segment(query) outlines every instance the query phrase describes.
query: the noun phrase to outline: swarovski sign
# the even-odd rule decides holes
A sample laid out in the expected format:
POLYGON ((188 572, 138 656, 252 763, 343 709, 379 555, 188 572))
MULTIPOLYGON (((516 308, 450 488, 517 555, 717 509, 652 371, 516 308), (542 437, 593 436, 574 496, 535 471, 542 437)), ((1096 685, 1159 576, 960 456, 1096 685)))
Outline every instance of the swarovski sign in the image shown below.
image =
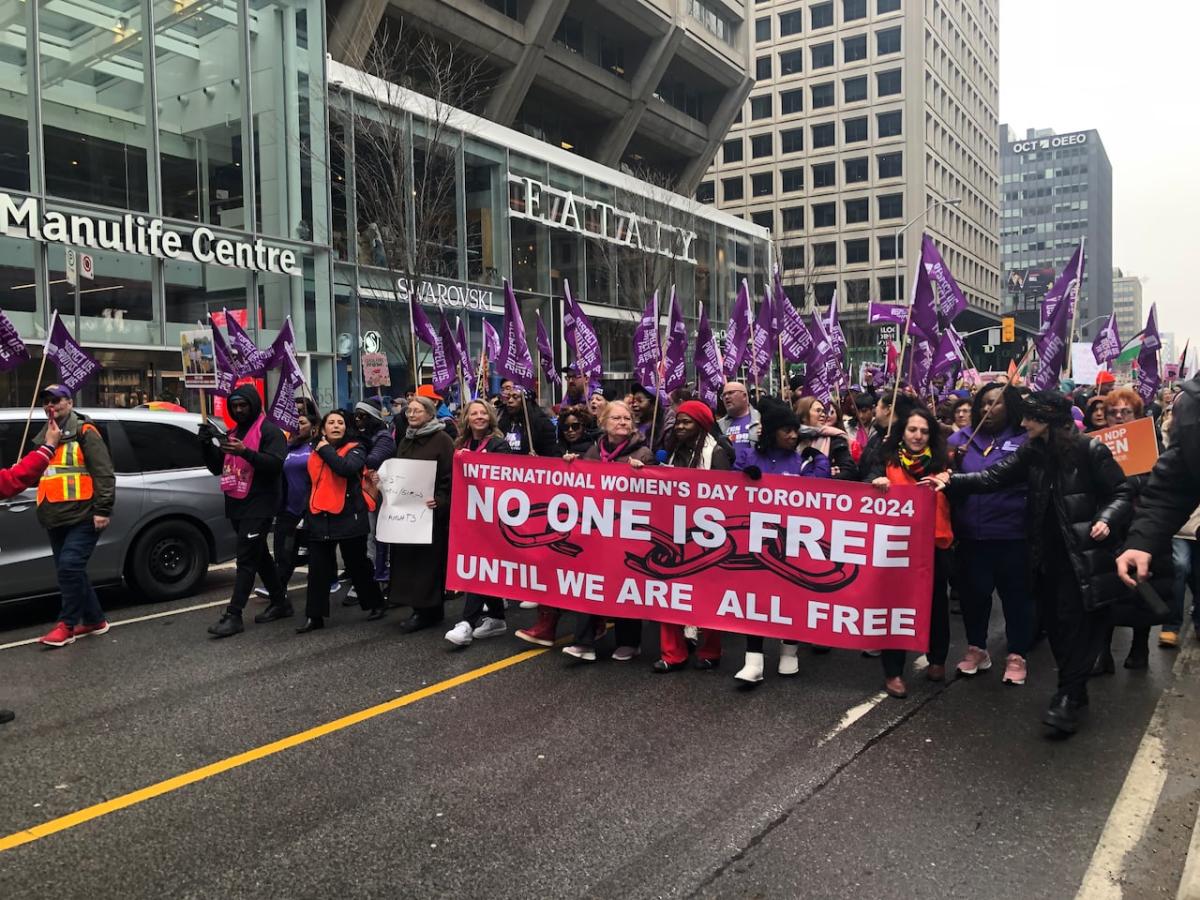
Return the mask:
POLYGON ((693 247, 698 234, 692 231, 647 218, 604 202, 577 196, 573 192, 548 186, 534 179, 509 174, 510 196, 509 208, 511 216, 538 221, 550 227, 572 231, 587 236, 694 264, 696 260, 693 247))
POLYGON ((429 279, 418 280, 401 277, 396 281, 398 300, 409 304, 414 294, 422 305, 447 309, 478 310, 486 312, 502 312, 495 304, 493 289, 485 287, 476 287, 459 283, 436 281, 429 279))
POLYGON ((191 260, 224 267, 297 276, 304 274, 293 250, 267 245, 261 238, 250 241, 225 238, 204 226, 196 226, 188 232, 169 227, 161 218, 130 214, 114 219, 40 209, 38 198, 19 197, 0 192, 0 234, 59 244, 169 259, 191 260))

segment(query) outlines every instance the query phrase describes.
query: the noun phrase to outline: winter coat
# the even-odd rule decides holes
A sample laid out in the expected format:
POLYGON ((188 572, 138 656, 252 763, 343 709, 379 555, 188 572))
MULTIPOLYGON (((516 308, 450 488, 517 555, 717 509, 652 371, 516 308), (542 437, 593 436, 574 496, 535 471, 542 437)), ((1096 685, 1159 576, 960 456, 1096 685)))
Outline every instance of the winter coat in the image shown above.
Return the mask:
MULTIPOLYGON (((644 439, 635 431, 617 456, 608 462, 628 464, 629 459, 637 459, 646 465, 653 465, 656 461, 655 454, 646 444, 644 439)), ((589 448, 583 457, 585 460, 602 461, 600 450, 601 442, 607 439, 602 437, 589 448)))
POLYGON ((800 453, 774 449, 765 453, 752 446, 739 452, 734 465, 735 470, 744 472, 755 481, 764 474, 773 475, 799 476, 804 461, 800 453))
MULTIPOLYGON (((474 452, 500 453, 511 453, 511 449, 506 441, 500 437, 490 436, 483 445, 474 452)), ((470 451, 471 449, 471 440, 469 437, 460 449, 470 451)))
POLYGON ((13 467, 0 470, 0 499, 7 499, 15 496, 26 489, 36 487, 40 478, 53 456, 55 450, 44 444, 22 457, 13 467))
POLYGON ((838 468, 837 480, 858 480, 858 468, 851 453, 848 436, 843 432, 831 426, 824 426, 822 430, 822 436, 814 443, 818 452, 827 457, 831 467, 838 468))
POLYGON ((369 529, 368 509, 363 496, 361 479, 367 456, 367 452, 362 444, 356 443, 342 455, 338 454, 338 449, 328 444, 313 451, 325 471, 321 471, 313 478, 314 488, 321 477, 329 477, 330 472, 345 479, 345 500, 342 510, 338 513, 324 512, 314 513, 306 506, 305 515, 309 541, 332 541, 367 536, 369 529))
MULTIPOLYGON (((528 427, 532 434, 533 455, 549 457, 556 456, 557 438, 554 424, 542 409, 535 404, 526 400, 525 405, 528 415, 528 427)), ((499 430, 506 435, 506 439, 514 453, 529 454, 530 446, 530 438, 526 431, 526 422, 525 413, 518 409, 514 414, 506 407, 500 412, 498 422, 499 430)))
MULTIPOLYGON (((247 449, 242 456, 255 470, 248 494, 240 499, 225 495, 225 516, 234 521, 249 518, 271 519, 280 507, 283 462, 287 451, 287 443, 283 432, 269 420, 263 420, 258 451, 247 449)), ((246 423, 237 425, 232 432, 233 436, 244 439, 252 424, 262 412, 262 402, 253 385, 246 384, 235 389, 230 396, 244 399, 250 404, 250 417, 246 423)), ((224 465, 224 452, 201 432, 202 456, 206 466, 213 475, 221 475, 224 465)))
POLYGON ((666 464, 674 467, 721 471, 730 471, 733 466, 733 455, 725 445, 710 434, 703 434, 698 454, 692 447, 676 447, 669 457, 666 464))
POLYGON ((821 478, 832 478, 832 463, 829 457, 814 447, 810 445, 800 452, 801 465, 799 474, 804 477, 821 478))
POLYGON ((1030 551, 1030 563, 1034 573, 1046 569, 1042 540, 1047 516, 1054 516, 1079 588, 1085 610, 1097 610, 1128 594, 1117 575, 1114 558, 1132 514, 1132 491, 1106 444, 1076 436, 1059 459, 1052 459, 1044 442, 1029 442, 1000 463, 976 473, 952 475, 947 489, 952 499, 973 492, 993 492, 1026 483, 1028 488, 1025 522, 1030 551), (1091 540, 1090 531, 1096 521, 1109 525, 1110 538, 1099 542, 1091 540))
MULTIPOLYGON (((953 524, 955 535, 962 540, 1021 540, 1025 538, 1025 514, 1027 495, 1026 485, 1022 484, 1009 489, 986 494, 973 494, 959 498, 953 503, 953 524)), ((1001 462, 1017 452, 1028 438, 1023 430, 1006 427, 996 435, 976 434, 972 427, 967 427, 954 434, 948 441, 949 447, 957 459, 956 469, 968 474, 982 471, 1001 462)))
POLYGON ((365 469, 371 471, 377 471, 384 461, 392 457, 395 451, 395 440, 387 426, 380 422, 373 426, 375 430, 363 433, 363 442, 366 448, 365 469))

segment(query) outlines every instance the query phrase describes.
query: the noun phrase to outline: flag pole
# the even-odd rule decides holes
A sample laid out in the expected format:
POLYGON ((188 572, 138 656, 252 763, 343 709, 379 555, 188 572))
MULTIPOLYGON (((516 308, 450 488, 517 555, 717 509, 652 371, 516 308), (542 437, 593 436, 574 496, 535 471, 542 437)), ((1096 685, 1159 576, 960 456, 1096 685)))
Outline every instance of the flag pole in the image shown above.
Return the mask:
MULTIPOLYGON (((909 310, 905 320, 904 327, 901 337, 901 343, 896 365, 895 381, 892 399, 891 408, 894 424, 894 417, 900 382, 903 369, 904 357, 907 346, 915 296, 916 279, 914 279, 913 286, 914 293, 910 299, 909 310)), ((917 265, 921 265, 920 258, 917 265)))
POLYGON ((44 345, 35 386, 22 438, 17 450, 17 457, 15 462, 19 461, 23 453, 30 430, 33 412, 37 404, 47 356, 46 351, 53 328, 58 316, 58 310, 54 309, 52 315, 49 329, 44 345))
POLYGON ((1072 322, 1067 351, 1067 364, 1066 377, 1071 378, 1073 367, 1073 355, 1072 346, 1075 341, 1076 331, 1079 325, 1079 318, 1076 307, 1079 295, 1082 289, 1082 271, 1084 267, 1084 261, 1086 234, 1080 238, 1079 255, 1075 274, 1076 278, 1075 301, 1072 305, 1071 318, 1072 322))
POLYGON ((413 370, 413 386, 414 394, 420 383, 416 343, 415 324, 413 305, 417 301, 414 295, 410 291, 409 298, 409 311, 411 354, 411 358, 413 370))

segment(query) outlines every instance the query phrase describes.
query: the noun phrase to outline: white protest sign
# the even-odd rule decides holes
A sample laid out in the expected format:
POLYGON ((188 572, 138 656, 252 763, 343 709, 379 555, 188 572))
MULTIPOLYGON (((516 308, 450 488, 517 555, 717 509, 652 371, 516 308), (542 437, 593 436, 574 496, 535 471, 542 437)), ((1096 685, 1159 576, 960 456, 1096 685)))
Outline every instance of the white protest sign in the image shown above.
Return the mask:
POLYGON ((1071 346, 1071 377, 1076 385, 1093 385, 1101 367, 1095 360, 1090 343, 1080 342, 1073 342, 1071 346))
POLYGON ((406 544, 431 544, 434 512, 426 506, 426 500, 434 496, 437 462, 432 460, 412 460, 391 458, 385 461, 378 471, 379 485, 382 497, 376 528, 376 539, 383 543, 406 544))

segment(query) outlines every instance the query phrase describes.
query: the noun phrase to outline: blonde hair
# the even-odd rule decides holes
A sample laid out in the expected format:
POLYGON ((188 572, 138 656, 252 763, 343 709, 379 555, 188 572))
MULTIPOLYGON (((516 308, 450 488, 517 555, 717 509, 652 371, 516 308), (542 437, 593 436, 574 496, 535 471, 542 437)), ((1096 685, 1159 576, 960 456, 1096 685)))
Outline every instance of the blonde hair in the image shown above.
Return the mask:
POLYGON ((480 405, 487 411, 489 421, 490 437, 501 438, 505 437, 498 427, 498 415, 493 405, 485 399, 480 398, 471 401, 462 408, 459 418, 459 435, 455 443, 456 449, 464 447, 472 438, 472 431, 468 421, 468 413, 473 406, 480 405))
POLYGON ((631 407, 624 400, 614 400, 609 402, 608 406, 601 414, 598 421, 599 426, 607 432, 607 423, 613 411, 618 407, 623 408, 632 420, 634 417, 631 407))

